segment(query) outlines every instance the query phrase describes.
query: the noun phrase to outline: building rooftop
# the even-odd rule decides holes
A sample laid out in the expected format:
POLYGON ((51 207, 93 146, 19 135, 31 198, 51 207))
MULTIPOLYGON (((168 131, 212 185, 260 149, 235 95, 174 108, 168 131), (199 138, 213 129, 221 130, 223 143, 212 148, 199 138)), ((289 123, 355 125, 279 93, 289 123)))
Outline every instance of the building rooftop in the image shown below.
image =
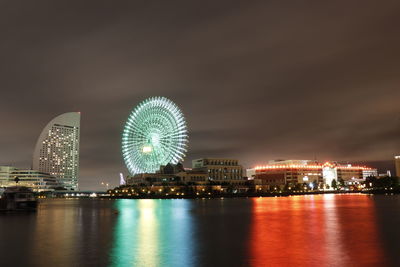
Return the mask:
POLYGON ((340 169, 359 170, 370 170, 374 169, 366 166, 354 166, 350 164, 346 164, 346 165, 329 162, 321 163, 323 162, 311 161, 306 161, 308 160, 300 161, 296 160, 296 161, 289 160, 287 161, 276 161, 272 164, 262 165, 254 167, 255 170, 278 169, 320 169, 324 167, 336 168, 340 169), (294 164, 294 162, 298 162, 299 163, 298 164, 294 164), (299 164, 301 162, 303 162, 303 164, 299 164))

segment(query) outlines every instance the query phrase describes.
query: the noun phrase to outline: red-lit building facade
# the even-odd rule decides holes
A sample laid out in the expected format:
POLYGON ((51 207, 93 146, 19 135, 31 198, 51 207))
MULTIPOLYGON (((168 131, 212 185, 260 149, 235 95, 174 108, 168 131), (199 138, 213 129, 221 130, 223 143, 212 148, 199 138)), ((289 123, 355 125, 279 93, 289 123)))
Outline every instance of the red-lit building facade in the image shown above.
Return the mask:
POLYGON ((366 166, 353 166, 349 164, 341 164, 328 162, 324 163, 313 160, 281 160, 277 161, 272 161, 265 165, 256 167, 252 169, 247 170, 247 175, 250 179, 254 179, 258 184, 270 187, 282 187, 286 185, 290 185, 315 183, 326 188, 332 185, 333 180, 339 181, 340 180, 347 181, 364 179, 369 176, 377 176, 377 170, 366 166))

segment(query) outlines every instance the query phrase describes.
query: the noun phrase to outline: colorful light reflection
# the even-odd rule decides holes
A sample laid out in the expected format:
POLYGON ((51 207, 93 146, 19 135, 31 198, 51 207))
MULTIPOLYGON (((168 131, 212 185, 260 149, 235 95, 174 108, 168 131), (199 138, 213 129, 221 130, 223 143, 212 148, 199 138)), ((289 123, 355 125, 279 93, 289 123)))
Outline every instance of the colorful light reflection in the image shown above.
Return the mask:
POLYGON ((145 266, 149 267, 156 266, 190 266, 194 264, 193 259, 196 246, 193 240, 192 219, 189 214, 191 204, 189 200, 117 200, 115 205, 117 212, 116 216, 118 216, 114 234, 115 238, 111 254, 111 266, 145 266))
POLYGON ((250 266, 378 266, 385 263, 385 258, 378 235, 373 201, 366 195, 326 195, 322 196, 303 196, 279 198, 253 198, 253 215, 251 235, 249 245, 250 266))

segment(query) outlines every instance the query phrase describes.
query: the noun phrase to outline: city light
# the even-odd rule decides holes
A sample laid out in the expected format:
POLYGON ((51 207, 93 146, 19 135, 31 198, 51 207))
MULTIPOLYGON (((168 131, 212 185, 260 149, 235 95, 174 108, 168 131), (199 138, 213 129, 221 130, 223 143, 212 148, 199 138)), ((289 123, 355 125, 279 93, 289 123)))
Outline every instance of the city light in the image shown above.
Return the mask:
POLYGON ((331 168, 345 169, 356 170, 372 170, 372 168, 363 166, 359 166, 345 165, 347 166, 341 165, 335 165, 331 163, 324 163, 326 164, 314 165, 299 165, 295 164, 279 165, 266 165, 258 166, 254 167, 255 170, 276 169, 321 169, 325 166, 327 166, 331 168))
POLYGON ((67 112, 56 117, 47 124, 42 131, 37 141, 34 152, 32 165, 34 169, 44 173, 48 173, 56 177, 60 182, 60 186, 65 188, 74 190, 78 189, 79 157, 80 122, 80 113, 76 112, 67 112))
POLYGON ((142 150, 143 153, 150 153, 152 151, 152 147, 150 146, 144 146, 142 150))
POLYGON ((156 171, 161 165, 165 165, 169 163, 176 164, 184 158, 187 148, 188 139, 186 122, 182 113, 178 106, 170 100, 164 97, 152 97, 141 102, 131 113, 125 125, 122 136, 122 152, 124 160, 129 171, 133 175, 139 173, 151 173, 156 171))

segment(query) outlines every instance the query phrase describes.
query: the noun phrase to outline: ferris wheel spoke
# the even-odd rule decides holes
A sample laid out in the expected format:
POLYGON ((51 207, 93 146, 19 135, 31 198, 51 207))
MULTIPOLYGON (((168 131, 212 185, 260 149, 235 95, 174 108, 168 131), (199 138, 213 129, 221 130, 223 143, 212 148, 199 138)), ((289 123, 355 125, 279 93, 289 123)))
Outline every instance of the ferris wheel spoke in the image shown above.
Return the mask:
POLYGON ((164 97, 152 97, 141 102, 137 106, 131 113, 125 125, 122 137, 122 154, 126 164, 131 174, 142 172, 154 172, 161 166, 170 162, 176 163, 184 158, 187 150, 188 136, 187 128, 185 118, 177 105, 170 100, 164 97), (145 152, 144 147, 148 147, 145 152))

